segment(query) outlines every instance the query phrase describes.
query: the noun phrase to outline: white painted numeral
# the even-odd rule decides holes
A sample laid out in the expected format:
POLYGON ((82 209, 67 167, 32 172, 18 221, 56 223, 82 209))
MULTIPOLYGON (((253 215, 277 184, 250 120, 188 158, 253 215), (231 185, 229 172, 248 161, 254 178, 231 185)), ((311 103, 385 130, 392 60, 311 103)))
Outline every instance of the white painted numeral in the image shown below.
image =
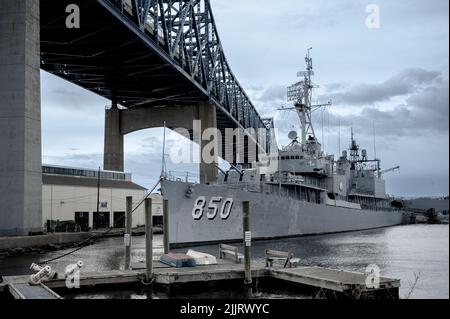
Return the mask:
POLYGON ((202 218, 204 211, 204 210, 206 203, 206 197, 202 196, 203 197, 200 197, 196 200, 195 205, 192 212, 192 217, 193 215, 194 220, 199 220, 202 218))
POLYGON ((208 208, 209 208, 209 212, 206 215, 209 220, 214 220, 216 217, 219 209, 218 204, 219 203, 222 201, 222 197, 215 197, 211 198, 208 208))
MULTIPOLYGON (((231 213, 233 205, 233 199, 229 198, 225 199, 219 210, 219 205, 223 199, 222 197, 212 197, 208 205, 208 211, 205 216, 210 220, 214 220, 219 213, 221 219, 225 220, 228 219, 231 213)), ((201 220, 204 214, 207 201, 206 197, 202 196, 196 199, 192 214, 194 220, 201 220)))
POLYGON ((229 218, 233 205, 233 199, 231 198, 227 198, 229 199, 226 199, 222 206, 220 214, 221 219, 225 220, 229 218))

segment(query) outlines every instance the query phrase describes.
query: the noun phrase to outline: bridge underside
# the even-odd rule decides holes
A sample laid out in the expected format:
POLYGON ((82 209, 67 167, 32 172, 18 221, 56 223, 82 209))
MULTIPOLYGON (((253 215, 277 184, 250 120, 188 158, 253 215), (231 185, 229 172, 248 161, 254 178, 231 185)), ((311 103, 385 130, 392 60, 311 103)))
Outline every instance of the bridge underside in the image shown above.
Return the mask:
MULTIPOLYGON (((149 40, 135 30, 130 28, 104 8, 95 0, 76 1, 72 0, 40 0, 41 6, 41 68, 46 71, 69 81, 128 108, 139 107, 154 107, 191 105, 200 103, 208 100, 208 96, 202 93, 198 85, 190 79, 180 73, 180 68, 167 61, 150 46, 149 40), (71 3, 79 3, 81 11, 81 29, 68 29, 64 23, 68 15, 65 11, 66 6, 71 3)), ((236 123, 225 113, 217 109, 217 124, 219 129, 237 127, 236 123)))
POLYGON ((144 105, 150 107, 177 104, 190 104, 206 99, 193 82, 180 75, 170 64, 165 61, 146 44, 146 40, 135 33, 121 21, 106 10, 96 1, 80 1, 81 25, 80 29, 67 29, 65 22, 68 15, 65 11, 67 4, 78 2, 73 0, 67 1, 41 0, 41 49, 42 69, 47 71, 126 107, 132 107, 144 105))
MULTIPOLYGON (((124 16, 118 17, 96 0, 71 1, 59 0, 40 0, 41 12, 41 68, 46 71, 111 100, 113 105, 121 105, 128 109, 146 113, 147 124, 143 123, 140 129, 155 127, 156 123, 151 121, 152 113, 156 119, 161 119, 160 113, 170 116, 165 119, 169 127, 176 128, 176 118, 183 118, 183 122, 191 122, 199 119, 197 109, 199 105, 209 104, 214 110, 215 120, 204 123, 203 129, 212 124, 225 136, 225 129, 239 127, 236 120, 205 93, 205 88, 192 78, 186 70, 175 64, 150 40, 124 16), (72 3, 80 5, 81 27, 77 29, 67 29, 66 24, 66 6, 72 3), (171 110, 178 110, 172 114, 171 110), (167 108, 168 112, 162 109, 167 108)), ((135 130, 120 130, 121 137, 117 136, 107 117, 105 137, 105 169, 123 170, 123 154, 120 156, 120 150, 123 146, 123 135, 135 130)), ((222 140, 220 147, 223 155, 226 151, 225 140, 222 140)), ((192 130, 192 124, 185 123, 182 127, 192 130)), ((245 154, 243 158, 248 159, 247 148, 243 147, 245 154)), ((233 163, 240 162, 234 156, 233 163)), ((234 144, 234 149, 239 148, 234 144)), ((156 126, 162 126, 161 122, 156 126)))

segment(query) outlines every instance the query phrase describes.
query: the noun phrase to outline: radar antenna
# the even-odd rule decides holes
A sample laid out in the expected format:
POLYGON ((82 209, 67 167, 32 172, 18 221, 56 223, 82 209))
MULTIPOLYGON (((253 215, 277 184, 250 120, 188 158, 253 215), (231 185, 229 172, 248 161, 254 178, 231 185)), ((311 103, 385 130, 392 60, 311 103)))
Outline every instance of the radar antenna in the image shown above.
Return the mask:
POLYGON ((311 153, 321 152, 318 148, 318 143, 312 121, 312 113, 320 108, 333 105, 331 101, 325 104, 312 105, 312 92, 314 88, 319 88, 312 81, 312 76, 314 75, 313 66, 313 61, 310 54, 311 48, 309 48, 305 57, 306 67, 306 71, 297 72, 298 77, 303 78, 302 80, 288 87, 287 92, 287 100, 294 103, 294 107, 287 108, 286 106, 278 110, 295 110, 299 116, 301 128, 301 140, 302 150, 311 153))

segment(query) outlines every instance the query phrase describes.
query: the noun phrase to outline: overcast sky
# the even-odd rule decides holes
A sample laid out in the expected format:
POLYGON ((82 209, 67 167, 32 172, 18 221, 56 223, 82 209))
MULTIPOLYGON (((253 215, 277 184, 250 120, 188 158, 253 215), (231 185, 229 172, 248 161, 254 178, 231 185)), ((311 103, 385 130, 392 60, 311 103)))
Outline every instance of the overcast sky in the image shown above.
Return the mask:
MULTIPOLYGON (((307 49, 313 47, 312 54, 316 75, 313 81, 321 87, 315 91, 315 102, 333 101, 333 106, 315 113, 315 130, 327 153, 337 154, 339 149, 346 149, 350 141, 350 128, 353 127, 359 144, 373 156, 375 149, 384 169, 400 165, 401 171, 386 175, 388 194, 400 196, 448 195, 449 165, 449 62, 448 0, 363 1, 359 0, 247 0, 243 1, 211 0, 222 43, 231 67, 263 117, 274 117, 278 128, 280 145, 288 144, 287 132, 298 127, 296 115, 292 113, 281 113, 275 110, 286 103, 286 87, 297 80, 296 72, 304 69, 304 56, 307 49), (369 29, 366 25, 366 6, 372 3, 380 7, 380 29, 369 29), (339 128, 341 133, 341 147, 338 142, 339 128)), ((102 166, 103 149, 104 109, 110 102, 42 71, 43 163, 91 168, 102 166)), ((126 150, 125 163, 126 171, 133 173, 135 181, 149 187, 153 185, 160 173, 162 129, 150 129, 125 136, 126 150)), ((195 165, 178 167, 168 163, 169 169, 196 171, 195 165)))

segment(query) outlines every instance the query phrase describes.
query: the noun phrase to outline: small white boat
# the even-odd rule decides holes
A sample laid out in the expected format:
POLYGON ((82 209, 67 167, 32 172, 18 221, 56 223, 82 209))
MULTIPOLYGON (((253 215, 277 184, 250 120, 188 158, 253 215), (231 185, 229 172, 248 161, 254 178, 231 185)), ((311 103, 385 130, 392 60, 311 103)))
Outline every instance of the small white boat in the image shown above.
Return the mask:
POLYGON ((208 265, 217 265, 217 258, 214 256, 209 254, 198 252, 193 250, 189 250, 187 253, 187 255, 196 260, 195 261, 197 266, 208 265))

